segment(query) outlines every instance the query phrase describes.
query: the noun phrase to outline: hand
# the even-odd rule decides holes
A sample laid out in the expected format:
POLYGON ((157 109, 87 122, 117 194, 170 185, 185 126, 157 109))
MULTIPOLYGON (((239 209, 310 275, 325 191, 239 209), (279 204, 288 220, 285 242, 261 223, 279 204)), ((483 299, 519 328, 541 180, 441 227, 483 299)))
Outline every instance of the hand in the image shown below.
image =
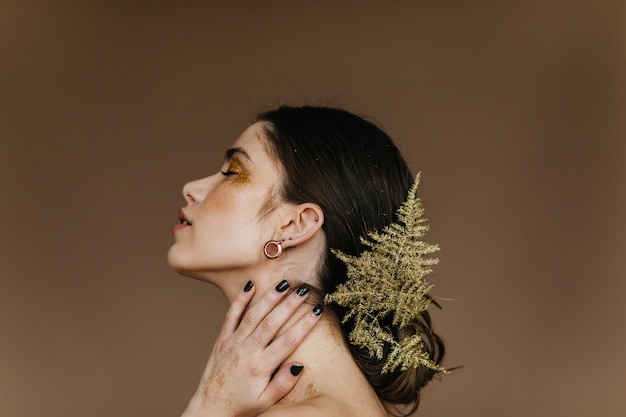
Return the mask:
POLYGON ((285 291, 289 285, 284 280, 273 289, 269 290, 245 312, 256 290, 250 281, 246 287, 234 300, 227 313, 223 327, 216 341, 204 372, 199 386, 182 417, 211 417, 256 416, 263 412, 282 398, 294 387, 304 366, 300 363, 292 362, 281 365, 294 351, 318 320, 323 308, 319 305, 301 317, 281 334, 277 336, 308 295, 308 287, 302 286, 292 293, 285 291))

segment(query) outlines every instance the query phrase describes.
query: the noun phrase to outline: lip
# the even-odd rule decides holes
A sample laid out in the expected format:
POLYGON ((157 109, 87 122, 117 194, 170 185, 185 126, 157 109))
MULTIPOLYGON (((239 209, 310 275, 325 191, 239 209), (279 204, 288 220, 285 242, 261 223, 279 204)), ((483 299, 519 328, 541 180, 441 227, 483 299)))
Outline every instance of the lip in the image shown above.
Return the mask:
POLYGON ((177 231, 191 226, 192 224, 188 219, 185 214, 182 208, 181 208, 178 213, 179 222, 180 223, 174 226, 172 232, 174 233, 177 231))
POLYGON ((183 224, 178 224, 173 227, 172 232, 173 233, 177 232, 179 230, 189 227, 189 225, 183 224))

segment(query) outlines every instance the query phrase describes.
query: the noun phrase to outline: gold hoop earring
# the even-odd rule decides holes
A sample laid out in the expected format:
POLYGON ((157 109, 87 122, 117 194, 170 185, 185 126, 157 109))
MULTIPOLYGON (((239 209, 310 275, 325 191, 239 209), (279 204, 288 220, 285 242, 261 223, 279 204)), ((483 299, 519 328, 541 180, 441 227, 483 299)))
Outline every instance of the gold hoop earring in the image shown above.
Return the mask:
POLYGON ((269 240, 264 246, 263 251, 265 256, 269 259, 274 259, 279 257, 282 253, 283 249, 281 243, 283 242, 279 241, 269 240))

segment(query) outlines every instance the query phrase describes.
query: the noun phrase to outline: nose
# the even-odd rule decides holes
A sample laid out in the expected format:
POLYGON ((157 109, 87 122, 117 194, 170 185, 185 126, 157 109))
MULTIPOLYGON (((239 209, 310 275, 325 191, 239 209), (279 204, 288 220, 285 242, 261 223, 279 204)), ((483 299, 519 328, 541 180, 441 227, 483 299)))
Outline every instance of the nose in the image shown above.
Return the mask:
POLYGON ((211 185, 210 177, 200 179, 189 182, 184 185, 182 190, 185 200, 190 203, 202 202, 210 189, 211 185))

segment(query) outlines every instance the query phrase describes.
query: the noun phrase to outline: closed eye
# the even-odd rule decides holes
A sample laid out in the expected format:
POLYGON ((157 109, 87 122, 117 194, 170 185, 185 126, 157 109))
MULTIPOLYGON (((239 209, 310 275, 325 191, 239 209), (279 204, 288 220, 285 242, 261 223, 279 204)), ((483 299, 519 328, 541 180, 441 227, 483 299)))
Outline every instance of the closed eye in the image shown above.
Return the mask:
POLYGON ((225 176, 226 177, 227 177, 239 174, 241 172, 242 168, 240 162, 236 159, 232 159, 226 168, 226 170, 220 172, 225 176))

